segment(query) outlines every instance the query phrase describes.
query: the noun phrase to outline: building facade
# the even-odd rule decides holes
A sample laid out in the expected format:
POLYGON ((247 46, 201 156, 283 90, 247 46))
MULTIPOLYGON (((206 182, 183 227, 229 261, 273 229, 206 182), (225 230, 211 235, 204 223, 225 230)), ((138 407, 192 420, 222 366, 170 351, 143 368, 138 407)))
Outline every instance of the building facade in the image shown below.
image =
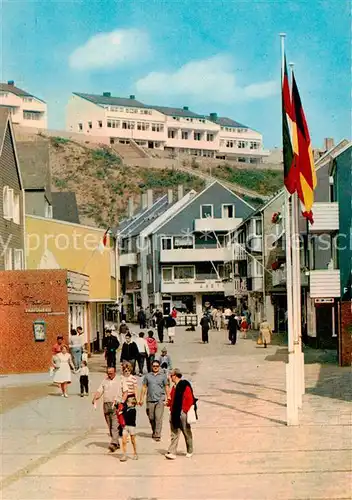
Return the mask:
POLYGON ((47 106, 45 102, 37 97, 15 86, 15 81, 9 81, 6 83, 0 83, 0 108, 6 108, 10 111, 13 124, 19 125, 24 127, 28 127, 40 129, 47 129, 47 106))
POLYGON ((225 117, 219 117, 215 112, 208 115, 201 115, 193 112, 186 106, 179 108, 148 105, 138 101, 133 94, 128 98, 113 97, 108 91, 100 95, 74 93, 69 100, 67 107, 66 127, 68 131, 103 138, 111 144, 118 143, 134 143, 143 148, 151 150, 164 150, 172 154, 189 154, 198 156, 231 159, 242 162, 253 163, 261 162, 263 157, 268 156, 269 152, 264 150, 262 135, 247 126, 225 117))
POLYGON ((25 241, 24 234, 25 230, 24 217, 24 192, 19 163, 11 120, 9 112, 4 109, 0 109, 0 190, 1 194, 0 211, 0 235, 1 239, 0 260, 0 270, 21 270, 25 268, 25 241))

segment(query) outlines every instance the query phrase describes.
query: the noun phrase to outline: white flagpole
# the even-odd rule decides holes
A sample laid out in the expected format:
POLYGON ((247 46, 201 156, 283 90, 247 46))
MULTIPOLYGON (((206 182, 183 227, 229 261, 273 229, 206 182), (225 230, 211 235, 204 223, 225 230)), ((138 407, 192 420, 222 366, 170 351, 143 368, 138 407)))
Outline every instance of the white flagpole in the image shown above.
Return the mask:
MULTIPOLYGON (((291 249, 292 245, 291 235, 290 196, 288 192, 285 193, 285 231, 286 253, 286 263, 287 275, 286 279, 287 293, 287 314, 288 336, 288 362, 286 365, 286 384, 287 406, 287 426, 298 425, 298 409, 296 392, 296 371, 297 373, 294 351, 294 334, 293 327, 294 323, 293 318, 293 284, 292 261, 291 249)), ((282 82, 284 77, 284 45, 286 34, 282 33, 280 34, 281 42, 282 72, 282 82)))

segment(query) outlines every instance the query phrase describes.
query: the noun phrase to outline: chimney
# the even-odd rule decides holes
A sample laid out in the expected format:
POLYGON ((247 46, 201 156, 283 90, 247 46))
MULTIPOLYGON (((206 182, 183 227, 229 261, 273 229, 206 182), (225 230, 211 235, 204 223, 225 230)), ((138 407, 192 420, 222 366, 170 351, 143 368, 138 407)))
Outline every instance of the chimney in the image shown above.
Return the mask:
POLYGON ((129 96, 130 100, 135 100, 135 95, 131 95, 129 96))
POLYGON ((168 189, 168 204, 172 204, 173 202, 173 191, 172 189, 168 189))
POLYGON ((130 197, 128 200, 128 218, 132 218, 134 213, 134 202, 133 197, 130 197))
POLYGON ((106 97, 111 97, 111 92, 103 92, 103 96, 106 97))
POLYGON ((9 86, 14 86, 15 84, 14 80, 10 80, 7 82, 9 86))
POLYGON ((183 110, 185 111, 189 111, 189 107, 187 106, 183 106, 183 110))
POLYGON ((183 198, 184 194, 184 188, 182 184, 178 185, 178 200, 181 200, 183 198))
POLYGON ((325 151, 328 151, 333 148, 335 144, 334 143, 334 139, 332 138, 324 138, 324 147, 325 151))
POLYGON ((141 202, 143 211, 145 209, 146 209, 148 204, 147 203, 147 193, 145 192, 146 193, 142 193, 141 198, 141 202))
POLYGON ((152 207, 153 203, 153 191, 152 189, 148 189, 147 192, 147 206, 148 208, 152 207))
POLYGON ((218 117, 217 113, 213 112, 211 113, 210 114, 210 120, 214 122, 216 122, 218 118, 218 117))

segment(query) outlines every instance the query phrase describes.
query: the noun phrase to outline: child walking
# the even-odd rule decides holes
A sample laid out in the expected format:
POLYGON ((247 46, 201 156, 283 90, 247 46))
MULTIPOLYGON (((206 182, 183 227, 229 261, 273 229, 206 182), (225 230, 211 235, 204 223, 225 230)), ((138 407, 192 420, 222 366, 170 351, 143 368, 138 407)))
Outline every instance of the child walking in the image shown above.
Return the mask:
POLYGON ((84 393, 87 397, 89 394, 89 369, 87 363, 87 361, 82 361, 81 367, 79 371, 80 375, 80 396, 84 398, 84 393))
POLYGON ((136 416, 137 414, 136 409, 137 401, 134 396, 129 396, 126 401, 125 408, 123 413, 124 423, 122 439, 122 448, 123 454, 119 461, 123 462, 127 462, 127 458, 126 454, 128 437, 130 437, 134 453, 133 458, 135 460, 139 459, 138 458, 136 446, 136 416))

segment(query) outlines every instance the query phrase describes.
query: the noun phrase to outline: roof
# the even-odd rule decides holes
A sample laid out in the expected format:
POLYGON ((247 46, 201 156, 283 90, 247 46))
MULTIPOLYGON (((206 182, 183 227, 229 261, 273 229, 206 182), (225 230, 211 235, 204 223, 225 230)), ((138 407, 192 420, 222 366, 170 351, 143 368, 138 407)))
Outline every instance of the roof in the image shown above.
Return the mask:
POLYGON ((148 208, 143 209, 136 213, 133 217, 122 222, 117 229, 117 231, 121 237, 131 236, 135 236, 145 229, 149 224, 163 213, 167 208, 171 206, 168 202, 168 197, 165 195, 154 202, 152 206, 148 208))
POLYGON ((9 116, 9 109, 0 107, 0 145, 2 144, 5 134, 8 122, 9 116))
POLYGON ((212 120, 214 121, 221 126, 237 128, 243 128, 248 129, 249 127, 236 121, 231 119, 227 117, 219 117, 215 119, 217 120, 212 120))
POLYGON ((53 192, 52 196, 53 218, 59 220, 79 224, 79 216, 77 204, 76 195, 74 192, 53 192))
POLYGON ((49 146, 48 142, 41 140, 37 140, 33 141, 17 141, 17 151, 25 190, 46 190, 49 194, 51 190, 51 181, 49 157, 49 146))
POLYGON ((78 96, 91 102, 98 105, 113 105, 117 106, 138 107, 147 107, 142 102, 126 97, 119 97, 107 96, 92 94, 74 92, 73 94, 78 96))
POLYGON ((22 97, 32 97, 39 100, 43 102, 46 102, 41 99, 40 99, 32 94, 31 94, 24 90, 19 88, 14 85, 11 85, 7 83, 0 83, 0 91, 7 92, 9 92, 17 96, 22 97))
POLYGON ((20 168, 15 136, 14 133, 10 113, 8 108, 4 107, 0 107, 0 154, 1 156, 4 143, 6 135, 8 129, 12 143, 14 153, 16 162, 16 169, 19 180, 19 183, 22 191, 23 187, 23 183, 22 176, 20 168))
POLYGON ((195 113, 194 112, 187 109, 181 108, 162 106, 148 105, 147 107, 151 109, 153 109, 159 111, 159 112, 168 116, 189 117, 199 118, 201 119, 207 118, 203 116, 195 113))

